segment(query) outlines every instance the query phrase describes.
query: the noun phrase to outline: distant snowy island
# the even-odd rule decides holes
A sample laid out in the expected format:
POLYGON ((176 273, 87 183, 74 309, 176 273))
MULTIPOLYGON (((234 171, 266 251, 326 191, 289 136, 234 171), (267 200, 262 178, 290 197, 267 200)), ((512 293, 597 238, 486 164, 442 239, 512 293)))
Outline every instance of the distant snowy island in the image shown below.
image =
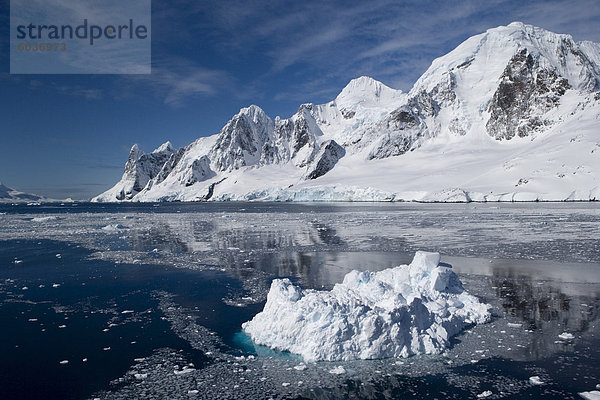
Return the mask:
POLYGON ((278 201, 407 201, 440 202, 497 201, 581 201, 600 200, 600 43, 575 42, 570 35, 554 33, 518 21, 469 38, 448 54, 435 60, 407 94, 368 77, 353 79, 334 100, 322 105, 303 104, 291 118, 270 118, 257 106, 244 107, 216 135, 200 138, 182 149, 176 149, 168 142, 148 154, 133 145, 121 180, 112 188, 92 199, 96 202, 204 201, 249 200, 278 201))
POLYGON ((30 202, 51 201, 51 200, 39 195, 30 193, 22 192, 12 188, 6 186, 0 182, 0 203, 17 203, 30 202))

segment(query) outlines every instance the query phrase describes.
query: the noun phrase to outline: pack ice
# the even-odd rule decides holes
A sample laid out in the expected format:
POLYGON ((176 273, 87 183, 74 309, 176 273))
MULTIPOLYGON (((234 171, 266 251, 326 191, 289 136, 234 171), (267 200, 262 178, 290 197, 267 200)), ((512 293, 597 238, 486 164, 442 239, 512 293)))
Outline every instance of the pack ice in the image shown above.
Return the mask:
POLYGON ((275 279, 272 283, 264 309, 250 321, 243 324, 242 328, 258 344, 302 355, 306 361, 368 359, 396 357, 406 357, 417 354, 437 354, 448 346, 450 338, 469 325, 488 322, 491 318, 490 307, 465 291, 459 278, 446 263, 440 265, 440 254, 418 251, 410 264, 384 270, 379 272, 353 271, 347 274, 341 284, 336 284, 331 291, 304 290, 291 283, 289 279, 275 279))

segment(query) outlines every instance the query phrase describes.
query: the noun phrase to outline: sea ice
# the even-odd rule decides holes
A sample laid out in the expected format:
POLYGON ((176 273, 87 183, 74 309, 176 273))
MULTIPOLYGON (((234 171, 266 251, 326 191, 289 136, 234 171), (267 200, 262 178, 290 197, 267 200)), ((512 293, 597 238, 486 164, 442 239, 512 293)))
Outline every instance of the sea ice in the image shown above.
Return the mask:
POLYGON ((36 217, 31 220, 33 222, 41 222, 54 221, 60 219, 56 216, 48 216, 44 217, 36 217))
POLYGON ((529 378, 529 382, 534 385, 543 385, 544 383, 539 376, 532 376, 529 378))
POLYGON ((337 366, 328 371, 330 374, 339 375, 346 373, 346 371, 343 366, 337 366))
POLYGON ((600 391, 594 390, 595 391, 581 392, 578 394, 583 398, 587 400, 600 400, 600 391))
POLYGON ((560 334, 559 333, 558 337, 563 340, 572 340, 574 339, 574 335, 570 333, 566 332, 564 332, 560 334))
POLYGON ((100 228, 103 230, 109 232, 116 232, 123 229, 127 229, 127 227, 120 224, 110 224, 100 228))
POLYGON ((374 359, 392 357, 406 357, 417 354, 438 354, 449 345, 449 339, 470 324, 485 323, 491 319, 490 307, 465 291, 458 277, 449 266, 439 264, 440 254, 418 251, 410 265, 404 265, 374 273, 367 271, 353 271, 347 274, 341 284, 336 284, 331 291, 304 290, 292 284, 289 279, 275 279, 272 283, 264 309, 251 320, 242 325, 245 332, 251 336, 255 343, 302 355, 306 361, 331 360, 374 359))
POLYGON ((306 370, 307 366, 306 365, 302 363, 302 364, 297 365, 293 367, 295 370, 302 371, 306 370))

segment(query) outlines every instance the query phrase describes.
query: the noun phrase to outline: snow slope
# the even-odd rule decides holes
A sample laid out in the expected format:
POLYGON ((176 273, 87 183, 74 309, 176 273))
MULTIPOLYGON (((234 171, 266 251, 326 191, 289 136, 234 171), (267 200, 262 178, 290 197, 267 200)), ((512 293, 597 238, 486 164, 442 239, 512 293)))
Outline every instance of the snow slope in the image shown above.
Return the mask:
POLYGON ((418 251, 410 264, 373 273, 353 271, 344 277, 343 283, 335 285, 331 291, 304 290, 294 285, 287 279, 276 279, 272 283, 264 309, 250 321, 243 324, 243 329, 256 343, 299 354, 307 361, 369 359, 396 357, 406 357, 417 354, 438 354, 449 345, 449 339, 471 324, 488 322, 491 318, 490 307, 464 291, 461 282, 449 266, 439 264, 440 254, 418 251))
POLYGON ((353 79, 333 101, 321 105, 303 104, 291 118, 270 118, 257 105, 244 108, 229 121, 218 134, 197 141, 176 151, 168 142, 148 155, 133 146, 122 180, 92 201, 199 201, 212 200, 351 201, 549 201, 600 199, 600 45, 592 42, 575 43, 570 36, 515 22, 469 38, 448 54, 435 60, 407 94, 367 77, 353 79))

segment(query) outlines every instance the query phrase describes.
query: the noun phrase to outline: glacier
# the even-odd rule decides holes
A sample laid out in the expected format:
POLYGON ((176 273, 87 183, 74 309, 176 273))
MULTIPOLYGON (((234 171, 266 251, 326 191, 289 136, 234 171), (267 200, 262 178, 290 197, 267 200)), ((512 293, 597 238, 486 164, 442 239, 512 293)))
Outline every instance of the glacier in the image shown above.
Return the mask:
POLYGON ((488 322, 491 318, 490 307, 465 291, 458 277, 448 264, 440 263, 440 254, 418 251, 410 264, 375 272, 353 270, 345 276, 342 283, 336 284, 331 291, 303 290, 286 278, 273 280, 264 309, 251 320, 242 325, 243 331, 251 337, 256 344, 268 346, 275 349, 299 354, 307 361, 343 361, 357 359, 373 359, 409 356, 419 354, 438 354, 448 347, 450 338, 469 325, 488 322))
POLYGON ((436 59, 408 92, 397 90, 366 76, 351 80, 335 99, 325 104, 304 104, 289 118, 271 118, 256 104, 242 109, 216 134, 201 138, 178 150, 168 142, 147 154, 136 145, 132 147, 122 178, 116 185, 91 200, 96 202, 207 201, 417 201, 421 202, 554 201, 599 200, 600 191, 600 43, 577 42, 569 35, 555 33, 516 21, 506 26, 495 27, 466 40, 449 53, 436 59))

